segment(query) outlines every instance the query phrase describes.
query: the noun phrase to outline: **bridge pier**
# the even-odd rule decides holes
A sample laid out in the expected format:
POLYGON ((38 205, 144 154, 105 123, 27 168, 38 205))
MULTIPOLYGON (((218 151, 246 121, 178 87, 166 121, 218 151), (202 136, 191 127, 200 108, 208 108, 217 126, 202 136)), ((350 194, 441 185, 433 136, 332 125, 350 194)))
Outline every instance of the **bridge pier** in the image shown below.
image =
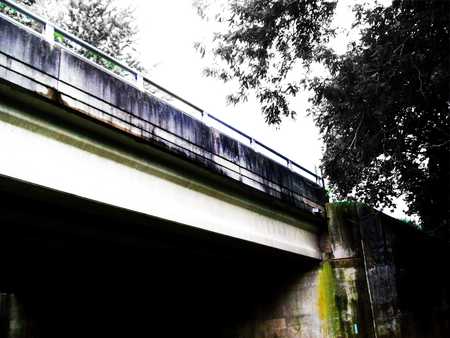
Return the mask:
POLYGON ((450 336, 450 280, 448 274, 441 272, 441 265, 449 260, 449 243, 444 243, 419 231, 410 225, 400 222, 362 204, 354 203, 327 204, 328 232, 322 239, 323 261, 285 279, 274 292, 264 294, 270 300, 262 304, 255 320, 246 322, 241 328, 241 337, 250 338, 275 337, 284 338, 342 338, 366 337, 371 338, 445 338, 450 336))
POLYGON ((262 304, 255 320, 248 322, 241 327, 240 337, 249 338, 275 337, 286 338, 296 337, 301 338, 314 338, 318 337, 327 338, 352 337, 372 337, 371 328, 366 325, 371 322, 367 317, 367 310, 364 298, 364 276, 348 262, 337 262, 333 260, 326 260, 323 262, 312 266, 307 270, 300 271, 283 280, 274 293, 265 295, 270 300, 262 304))
POLYGON ((253 319, 246 322, 239 328, 239 337, 246 338, 275 337, 320 337, 320 320, 317 314, 316 295, 316 284, 319 267, 315 266, 307 269, 298 269, 297 273, 292 273, 277 284, 271 291, 264 294, 253 319))

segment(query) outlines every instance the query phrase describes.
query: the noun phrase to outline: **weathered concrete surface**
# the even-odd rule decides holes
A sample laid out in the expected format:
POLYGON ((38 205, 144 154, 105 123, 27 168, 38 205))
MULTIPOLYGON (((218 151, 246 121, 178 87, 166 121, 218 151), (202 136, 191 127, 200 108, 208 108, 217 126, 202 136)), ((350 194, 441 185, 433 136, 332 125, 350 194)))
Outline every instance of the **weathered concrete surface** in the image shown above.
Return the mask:
POLYGON ((269 195, 282 202, 310 212, 314 209, 323 210, 326 199, 324 191, 320 186, 259 153, 247 146, 189 116, 165 103, 143 92, 127 82, 100 68, 88 61, 46 41, 0 17, 0 78, 21 88, 40 95, 54 102, 114 127, 133 136, 151 143, 217 173, 241 182, 251 188, 269 195))
POLYGON ((297 272, 292 271, 290 275, 281 278, 281 282, 275 285, 272 290, 267 291, 260 297, 258 306, 252 317, 249 313, 250 319, 243 322, 242 326, 238 328, 236 336, 244 338, 264 338, 268 337, 287 338, 300 337, 305 338, 324 337, 321 332, 321 323, 318 308, 319 287, 318 282, 320 278, 320 268, 312 267, 306 270, 301 267, 296 267, 297 272))
POLYGON ((340 261, 330 260, 311 267, 307 270, 301 267, 293 268, 289 278, 284 278, 276 289, 261 295, 260 304, 252 320, 245 321, 239 329, 237 336, 244 338, 313 338, 374 337, 367 309, 367 302, 364 298, 365 277, 358 264, 350 261, 340 261))
MULTIPOLYGON (((407 338, 423 338, 428 337, 441 338, 450 336, 450 279, 448 274, 442 272, 442 265, 449 260, 449 245, 432 238, 412 227, 361 204, 338 203, 327 206, 331 247, 333 248, 329 259, 335 265, 334 274, 346 273, 354 285, 354 291, 348 293, 344 300, 350 301, 353 294, 356 298, 355 307, 357 315, 354 319, 366 337, 407 338), (350 277, 354 272, 360 277, 350 277)), ((341 322, 344 322, 344 312, 339 308, 341 322)))
POLYGON ((57 77, 59 72, 60 64, 60 58, 61 50, 52 46, 44 40, 23 29, 19 29, 16 25, 0 17, 0 38, 1 52, 14 58, 44 73, 53 77, 57 77))

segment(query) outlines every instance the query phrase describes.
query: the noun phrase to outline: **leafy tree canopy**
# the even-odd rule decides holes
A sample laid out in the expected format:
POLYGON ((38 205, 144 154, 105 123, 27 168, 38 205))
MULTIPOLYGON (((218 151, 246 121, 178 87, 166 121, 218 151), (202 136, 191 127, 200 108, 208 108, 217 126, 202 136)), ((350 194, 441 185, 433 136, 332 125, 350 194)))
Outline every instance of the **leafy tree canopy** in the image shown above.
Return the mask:
MULTIPOLYGON (((355 28, 360 30, 360 39, 350 45, 344 55, 337 55, 326 44, 335 32, 330 26, 336 2, 316 0, 302 1, 268 0, 234 1, 224 13, 216 17, 226 23, 226 30, 215 35, 212 53, 226 66, 208 69, 207 74, 224 80, 237 79, 240 85, 239 92, 231 97, 232 103, 244 99, 249 91, 254 91, 259 100, 268 123, 280 123, 282 115, 293 115, 288 100, 303 88, 312 90, 313 116, 322 134, 325 146, 322 167, 335 194, 340 198, 354 198, 377 207, 392 207, 396 198, 403 196, 408 204, 410 214, 418 214, 425 229, 450 239, 450 2, 434 0, 395 0, 390 6, 355 6, 355 28), (304 70, 317 62, 326 67, 327 75, 320 78, 306 77, 304 70)), ((196 3, 200 13, 204 15, 206 7, 203 3, 196 3)))

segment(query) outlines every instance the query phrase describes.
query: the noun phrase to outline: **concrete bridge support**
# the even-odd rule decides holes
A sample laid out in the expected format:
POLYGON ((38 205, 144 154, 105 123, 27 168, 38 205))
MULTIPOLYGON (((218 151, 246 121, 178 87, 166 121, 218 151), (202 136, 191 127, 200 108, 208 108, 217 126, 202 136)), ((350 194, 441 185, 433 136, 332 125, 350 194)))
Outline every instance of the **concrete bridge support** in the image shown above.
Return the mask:
POLYGON ((328 257, 336 282, 336 309, 339 318, 334 337, 349 337, 358 336, 382 338, 442 338, 450 336, 450 274, 442 272, 442 267, 450 258, 449 245, 418 230, 413 226, 392 218, 362 204, 356 203, 336 203, 327 205, 329 237, 328 257), (339 284, 344 280, 354 284, 352 288, 342 288, 339 284), (351 331, 355 323, 359 329, 358 335, 351 331), (344 309, 354 309, 349 312, 344 309))
POLYGON ((450 336, 450 275, 442 270, 449 258, 449 245, 431 237, 411 226, 358 203, 336 203, 327 205, 328 232, 320 239, 324 260, 306 270, 293 272, 273 295, 265 295, 268 302, 263 305, 255 318, 242 327, 240 337, 251 338, 274 337, 285 338, 300 337, 347 338, 352 337, 397 338, 442 338, 450 336))

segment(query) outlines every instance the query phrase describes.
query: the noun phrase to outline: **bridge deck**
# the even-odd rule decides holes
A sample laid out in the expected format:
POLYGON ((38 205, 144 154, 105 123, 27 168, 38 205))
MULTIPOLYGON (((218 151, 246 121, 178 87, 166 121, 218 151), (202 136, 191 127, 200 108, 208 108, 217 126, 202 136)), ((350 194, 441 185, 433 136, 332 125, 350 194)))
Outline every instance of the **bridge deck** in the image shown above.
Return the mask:
POLYGON ((132 135, 162 147, 209 169, 232 178, 284 201, 305 209, 323 212, 325 200, 324 189, 318 184, 270 158, 262 154, 263 148, 260 143, 254 147, 244 144, 153 96, 96 64, 55 43, 51 43, 34 32, 9 21, 7 17, 0 17, 1 56, 3 73, 7 70, 23 77, 19 84, 58 103, 74 109, 132 135))

